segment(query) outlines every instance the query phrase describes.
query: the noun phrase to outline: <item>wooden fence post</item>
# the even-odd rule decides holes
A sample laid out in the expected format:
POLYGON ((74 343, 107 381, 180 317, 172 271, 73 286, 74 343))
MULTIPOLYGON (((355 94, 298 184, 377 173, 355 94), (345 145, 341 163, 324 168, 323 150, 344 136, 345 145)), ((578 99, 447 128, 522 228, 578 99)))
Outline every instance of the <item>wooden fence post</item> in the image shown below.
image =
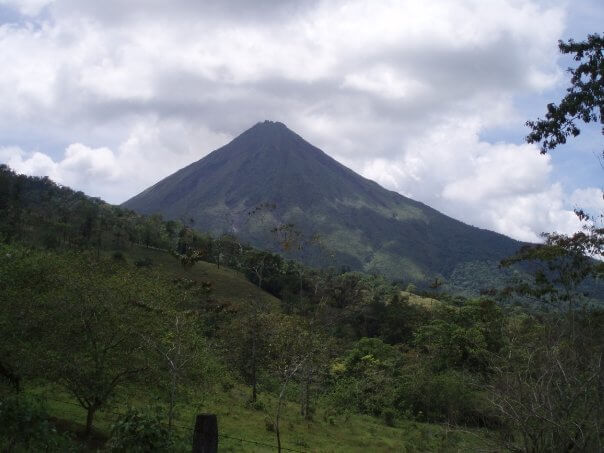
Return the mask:
POLYGON ((192 453, 217 453, 218 447, 218 435, 217 418, 215 414, 198 414, 196 417, 195 427, 193 437, 193 444, 192 453))

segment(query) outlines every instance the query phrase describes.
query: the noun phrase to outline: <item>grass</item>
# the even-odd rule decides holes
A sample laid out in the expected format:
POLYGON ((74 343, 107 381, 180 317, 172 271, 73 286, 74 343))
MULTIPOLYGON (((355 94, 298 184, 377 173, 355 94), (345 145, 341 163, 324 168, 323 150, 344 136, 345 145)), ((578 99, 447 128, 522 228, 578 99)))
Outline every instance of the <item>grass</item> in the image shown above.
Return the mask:
MULTIPOLYGON (((397 420, 394 427, 387 426, 378 418, 354 414, 334 414, 321 406, 311 421, 304 420, 300 414, 298 404, 287 401, 281 422, 282 446, 294 450, 308 452, 343 453, 368 452, 495 452, 502 451, 496 447, 490 433, 482 430, 465 430, 434 424, 421 423, 410 420, 397 420)), ((237 385, 227 390, 218 390, 204 397, 202 404, 197 395, 189 395, 188 404, 179 404, 176 431, 180 440, 177 444, 176 451, 190 451, 195 414, 201 412, 217 414, 219 429, 219 452, 267 452, 276 450, 275 434, 267 429, 267 423, 277 401, 268 394, 261 394, 260 399, 265 409, 257 410, 248 407, 249 389, 243 386, 237 385)), ((68 394, 56 388, 46 387, 29 390, 43 398, 49 398, 48 407, 50 415, 72 429, 82 430, 86 414, 68 394)), ((99 440, 108 437, 111 425, 120 413, 125 411, 127 403, 115 403, 110 407, 99 411, 95 420, 95 446, 99 446, 99 440)), ((127 401, 134 406, 155 406, 158 402, 149 394, 140 394, 141 387, 122 395, 122 401, 127 401)))
POLYGON ((133 246, 123 253, 126 259, 131 262, 147 259, 151 262, 152 266, 171 276, 188 278, 200 282, 211 282, 211 297, 221 303, 237 307, 246 303, 251 298, 262 300, 275 309, 280 305, 280 300, 260 289, 248 280, 239 272, 224 266, 219 267, 212 263, 202 261, 198 262, 190 269, 186 270, 178 263, 177 259, 168 253, 160 250, 138 246, 133 246))
POLYGON ((411 293, 407 291, 401 291, 401 296, 408 299, 410 304, 418 305, 428 310, 431 310, 438 307, 443 305, 443 302, 436 299, 424 297, 411 293))

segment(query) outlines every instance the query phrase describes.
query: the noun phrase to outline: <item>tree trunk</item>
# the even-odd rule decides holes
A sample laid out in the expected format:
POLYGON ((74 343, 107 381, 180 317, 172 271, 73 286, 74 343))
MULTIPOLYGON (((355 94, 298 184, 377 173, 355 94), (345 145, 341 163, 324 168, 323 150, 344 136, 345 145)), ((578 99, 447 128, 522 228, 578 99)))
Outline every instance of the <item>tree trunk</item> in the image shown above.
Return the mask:
POLYGON ((311 371, 310 366, 307 366, 304 371, 304 375, 302 391, 301 411, 301 415, 303 416, 305 420, 310 420, 311 416, 310 415, 310 391, 311 375, 311 371))
POLYGON ((7 367, 5 367, 0 361, 0 376, 4 377, 14 388, 17 394, 21 389, 20 384, 21 378, 7 367))
POLYGON ((257 331, 255 330, 253 334, 252 343, 252 402, 256 402, 257 398, 257 388, 256 365, 256 339, 257 331))
POLYGON ((172 432, 172 428, 174 413, 175 400, 176 380, 176 375, 172 373, 172 378, 170 396, 169 408, 168 419, 168 429, 170 433, 172 432))
POLYGON ((281 450, 280 429, 279 424, 281 407, 282 399, 281 395, 278 404, 278 408, 277 412, 274 427, 275 425, 275 431, 277 439, 277 441, 278 453, 281 453, 282 449, 281 450))
POLYGON ((87 414, 85 432, 85 436, 88 437, 90 436, 92 430, 92 426, 95 413, 97 409, 97 405, 92 405, 87 408, 87 414))

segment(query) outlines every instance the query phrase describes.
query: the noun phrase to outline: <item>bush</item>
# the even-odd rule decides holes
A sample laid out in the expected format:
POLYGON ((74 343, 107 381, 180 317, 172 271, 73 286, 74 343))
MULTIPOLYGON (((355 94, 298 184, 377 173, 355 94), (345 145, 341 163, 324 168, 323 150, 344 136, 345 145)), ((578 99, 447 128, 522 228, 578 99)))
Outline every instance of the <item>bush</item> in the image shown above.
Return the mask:
POLYGON ((134 262, 135 266, 140 267, 150 267, 153 265, 153 261, 150 258, 146 257, 145 258, 139 259, 134 262))
POLYGON ((122 251, 114 251, 112 254, 112 258, 116 261, 126 261, 126 259, 122 251))
POLYGON ((33 451, 62 452, 77 451, 76 444, 66 435, 58 433, 50 421, 43 404, 37 400, 18 395, 5 398, 0 402, 0 451, 33 451))
POLYGON ((264 421, 265 423, 265 429, 269 432, 274 432, 275 430, 275 426, 273 420, 269 417, 265 417, 264 421))
POLYGON ((172 442, 170 433, 162 421, 162 417, 158 409, 154 414, 140 410, 131 408, 112 425, 111 436, 108 442, 109 449, 113 452, 165 452, 172 451, 172 442))
POLYGON ((249 409, 257 411, 264 411, 266 408, 264 403, 259 399, 255 400, 257 401, 253 401, 250 399, 246 401, 245 406, 248 410, 249 409))
POLYGON ((398 400, 400 414, 409 408, 418 420, 434 422, 447 421, 454 423, 474 423, 478 407, 477 396, 472 390, 471 377, 460 372, 448 371, 433 374, 430 370, 422 369, 415 373, 405 376, 402 383, 398 400))
POLYGON ((396 414, 397 415, 395 410, 391 408, 385 408, 382 413, 382 416, 386 425, 392 427, 395 425, 396 414))

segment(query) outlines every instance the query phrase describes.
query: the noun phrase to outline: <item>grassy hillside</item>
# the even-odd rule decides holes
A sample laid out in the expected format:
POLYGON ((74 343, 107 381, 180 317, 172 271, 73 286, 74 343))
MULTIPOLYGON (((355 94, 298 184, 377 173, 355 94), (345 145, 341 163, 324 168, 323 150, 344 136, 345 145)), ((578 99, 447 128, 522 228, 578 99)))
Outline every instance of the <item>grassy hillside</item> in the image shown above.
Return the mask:
MULTIPOLYGON (((302 452, 341 453, 351 452, 360 453, 369 451, 380 452, 433 452, 504 451, 497 446, 496 436, 486 430, 457 428, 452 426, 430 424, 405 420, 397 421, 394 426, 387 426, 380 419, 354 414, 335 414, 320 408, 313 421, 305 420, 299 413, 299 405, 287 402, 285 413, 287 424, 283 434, 284 448, 302 452)), ((229 390, 216 393, 204 398, 202 403, 181 408, 177 422, 179 441, 174 451, 190 451, 191 433, 196 412, 217 414, 219 426, 219 452, 275 452, 275 434, 267 429, 267 416, 265 410, 257 410, 246 407, 248 395, 245 388, 235 387, 229 390)), ((31 391, 43 398, 45 394, 49 394, 48 413, 62 422, 58 423, 73 430, 83 429, 82 421, 86 414, 69 396, 51 389, 36 389, 31 391)), ((99 445, 108 435, 117 413, 126 411, 126 405, 116 406, 99 414, 96 437, 99 445)), ((153 404, 153 400, 132 396, 128 402, 132 406, 153 404)), ((268 408, 276 404, 273 398, 266 396, 260 400, 268 408)))
MULTIPOLYGON (((175 257, 165 251, 154 249, 139 245, 134 245, 123 255, 132 263, 144 261, 154 268, 158 269, 167 275, 177 278, 188 278, 200 283, 210 283, 210 296, 214 302, 225 307, 240 308, 251 299, 263 301, 274 309, 278 309, 280 304, 279 300, 270 294, 260 289, 239 272, 227 267, 204 261, 199 261, 191 269, 184 269, 175 257)), ((106 252, 108 256, 111 252, 106 252)))

